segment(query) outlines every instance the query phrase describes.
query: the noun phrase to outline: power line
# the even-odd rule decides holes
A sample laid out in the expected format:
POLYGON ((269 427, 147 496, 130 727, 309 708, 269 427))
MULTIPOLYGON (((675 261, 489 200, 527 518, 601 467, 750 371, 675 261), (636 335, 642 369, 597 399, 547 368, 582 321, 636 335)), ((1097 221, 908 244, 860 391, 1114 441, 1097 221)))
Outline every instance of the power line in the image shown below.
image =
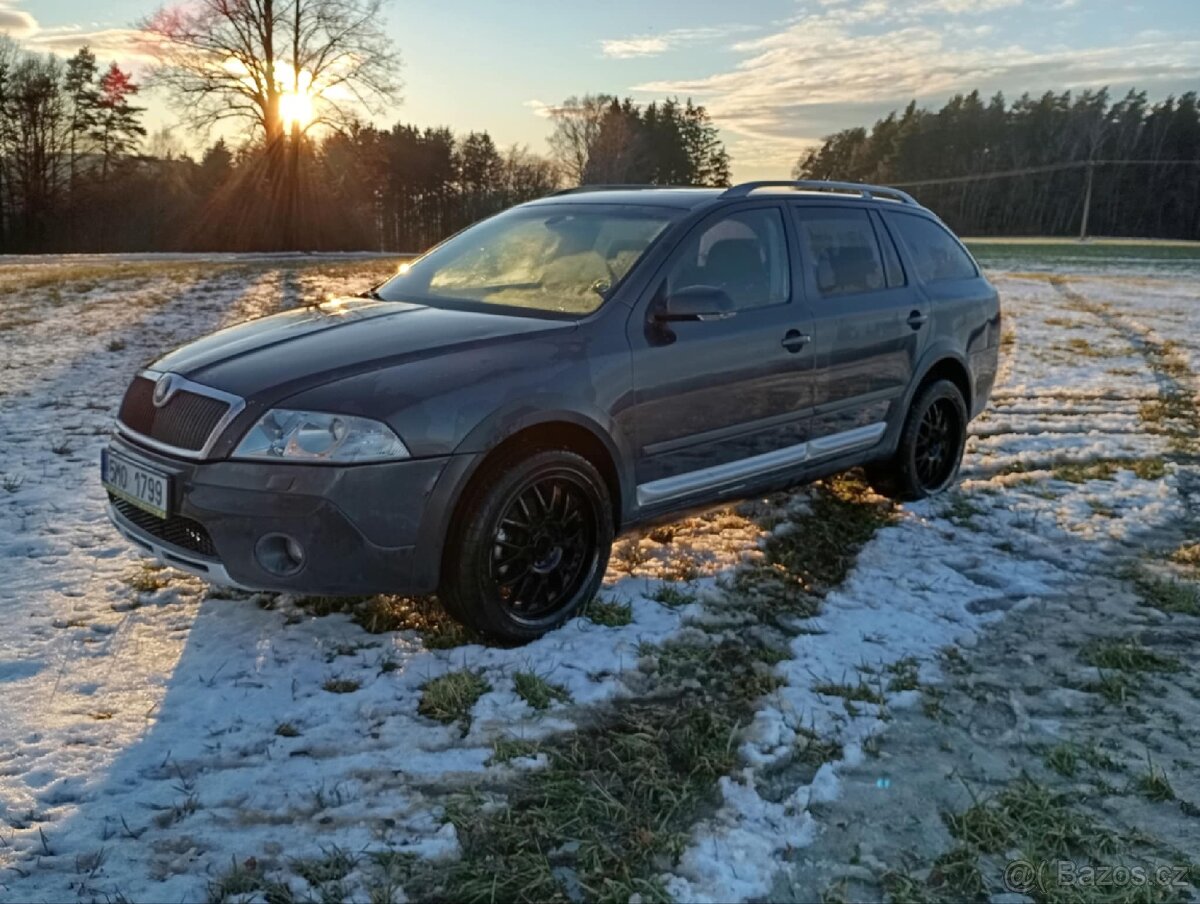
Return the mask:
POLYGON ((891 183, 894 188, 916 188, 935 185, 958 184, 1018 176, 1032 175, 1073 169, 1086 168, 1086 176, 1082 204, 1079 240, 1086 240, 1093 190, 1093 178, 1096 167, 1136 165, 1165 166, 1178 165, 1191 166, 1200 165, 1200 159, 1186 160, 1138 160, 1095 160, 1073 161, 979 174, 891 183))
POLYGON ((1118 165, 1200 165, 1200 159, 1195 160, 1111 160, 1075 161, 969 175, 902 182, 892 182, 887 184, 897 188, 908 188, 986 180, 1051 172, 1095 166, 1118 165))

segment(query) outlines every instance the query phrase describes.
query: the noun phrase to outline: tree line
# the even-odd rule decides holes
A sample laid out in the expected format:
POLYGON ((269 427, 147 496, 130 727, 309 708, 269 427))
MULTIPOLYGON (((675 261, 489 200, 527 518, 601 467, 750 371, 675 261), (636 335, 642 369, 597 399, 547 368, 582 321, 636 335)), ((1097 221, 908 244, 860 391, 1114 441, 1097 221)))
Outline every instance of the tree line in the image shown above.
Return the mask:
POLYGON ((1195 91, 1150 104, 1144 91, 1132 90, 1115 102, 1106 90, 1022 95, 1010 105, 1000 93, 985 102, 978 92, 955 96, 938 111, 920 108, 914 103, 877 121, 871 129, 853 128, 835 133, 798 159, 793 173, 796 178, 837 179, 899 185, 918 183, 907 190, 938 213, 961 235, 1071 235, 1079 231, 1087 187, 1088 161, 1093 161, 1089 232, 1094 235, 1200 239, 1200 112, 1195 91), (1071 162, 1081 165, 1050 170, 1037 170, 1071 162), (999 178, 977 178, 1012 171, 1016 174, 999 178))
POLYGON ((0 43, 0 250, 8 252, 211 250, 422 250, 478 219, 572 183, 597 182, 727 184, 729 159, 704 108, 672 98, 642 106, 603 95, 568 101, 553 112, 555 141, 549 158, 520 147, 499 148, 488 133, 398 124, 388 130, 348 119, 333 130, 286 132, 273 106, 264 108, 250 137, 235 146, 221 137, 194 158, 166 130, 148 137, 136 99, 142 87, 115 63, 103 68, 86 46, 68 60, 28 54, 7 39, 0 43))

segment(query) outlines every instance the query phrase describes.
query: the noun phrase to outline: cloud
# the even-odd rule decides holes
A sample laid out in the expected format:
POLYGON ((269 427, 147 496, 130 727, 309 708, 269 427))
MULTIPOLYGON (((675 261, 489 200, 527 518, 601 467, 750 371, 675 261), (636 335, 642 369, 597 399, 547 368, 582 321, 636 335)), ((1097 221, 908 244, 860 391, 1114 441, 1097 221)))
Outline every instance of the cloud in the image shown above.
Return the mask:
MULTIPOLYGON (((840 7, 791 21, 775 33, 740 42, 734 48, 743 57, 731 68, 703 78, 652 81, 632 89, 646 94, 691 96, 706 104, 718 125, 726 132, 737 166, 771 167, 786 171, 805 145, 848 125, 869 125, 875 118, 916 98, 931 102, 977 88, 986 95, 998 90, 1012 93, 1081 87, 1179 85, 1200 77, 1200 41, 1183 38, 1135 41, 1130 44, 1037 52, 1018 45, 989 45, 954 23, 923 21, 864 26, 840 7)), ((945 9, 958 8, 958 0, 935 0, 945 9)))
POLYGON ((601 51, 604 56, 617 59, 645 56, 652 56, 664 53, 669 49, 671 43, 664 37, 634 37, 630 38, 606 40, 601 41, 601 51))
POLYGON ((38 26, 35 18, 29 13, 23 10, 15 9, 6 4, 0 4, 0 33, 4 33, 15 39, 19 40, 37 31, 38 26))
POLYGON ((644 35, 602 40, 600 44, 602 56, 615 59, 656 56, 682 47, 714 42, 738 34, 757 30, 756 26, 741 24, 727 24, 714 26, 674 29, 658 35, 644 35))
POLYGON ((528 108, 537 116, 541 118, 549 118, 553 115, 555 107, 538 99, 532 99, 524 102, 522 105, 528 108))
POLYGON ((88 46, 100 61, 116 60, 124 65, 153 63, 154 58, 152 39, 138 29, 120 28, 99 29, 87 31, 70 27, 41 29, 21 42, 29 49, 40 52, 51 52, 65 57, 72 55, 83 46, 88 46))
POLYGON ((70 56, 87 44, 101 61, 116 60, 125 65, 152 62, 154 58, 152 43, 144 33, 136 29, 114 28, 85 30, 74 26, 42 28, 33 14, 15 6, 10 0, 0 0, 0 32, 8 35, 30 51, 70 56))

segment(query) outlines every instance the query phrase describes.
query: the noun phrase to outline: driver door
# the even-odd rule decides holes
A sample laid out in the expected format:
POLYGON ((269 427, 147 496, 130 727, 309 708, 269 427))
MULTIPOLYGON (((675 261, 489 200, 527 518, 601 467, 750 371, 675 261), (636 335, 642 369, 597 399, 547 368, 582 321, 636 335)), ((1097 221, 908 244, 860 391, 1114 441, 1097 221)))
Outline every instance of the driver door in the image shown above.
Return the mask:
POLYGON ((702 221, 684 238, 628 321, 635 400, 627 413, 637 449, 638 505, 650 507, 717 490, 731 492, 755 477, 803 461, 812 401, 812 319, 799 298, 790 260, 791 226, 781 205, 766 202, 721 211, 702 221), (654 312, 666 296, 690 286, 708 286, 722 289, 734 304, 732 317, 664 323, 655 320, 654 312))

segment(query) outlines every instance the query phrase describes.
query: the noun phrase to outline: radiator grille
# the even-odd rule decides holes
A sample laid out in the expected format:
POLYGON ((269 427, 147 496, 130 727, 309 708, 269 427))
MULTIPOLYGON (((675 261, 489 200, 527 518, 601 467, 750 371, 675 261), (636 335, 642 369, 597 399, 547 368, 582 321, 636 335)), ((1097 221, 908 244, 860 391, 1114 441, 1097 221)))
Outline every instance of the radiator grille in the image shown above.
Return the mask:
POLYGON ((155 382, 147 377, 139 376, 133 380, 123 400, 119 413, 119 421, 132 431, 172 447, 191 452, 201 451, 230 406, 227 401, 183 389, 177 390, 162 408, 154 407, 153 398, 155 382))

